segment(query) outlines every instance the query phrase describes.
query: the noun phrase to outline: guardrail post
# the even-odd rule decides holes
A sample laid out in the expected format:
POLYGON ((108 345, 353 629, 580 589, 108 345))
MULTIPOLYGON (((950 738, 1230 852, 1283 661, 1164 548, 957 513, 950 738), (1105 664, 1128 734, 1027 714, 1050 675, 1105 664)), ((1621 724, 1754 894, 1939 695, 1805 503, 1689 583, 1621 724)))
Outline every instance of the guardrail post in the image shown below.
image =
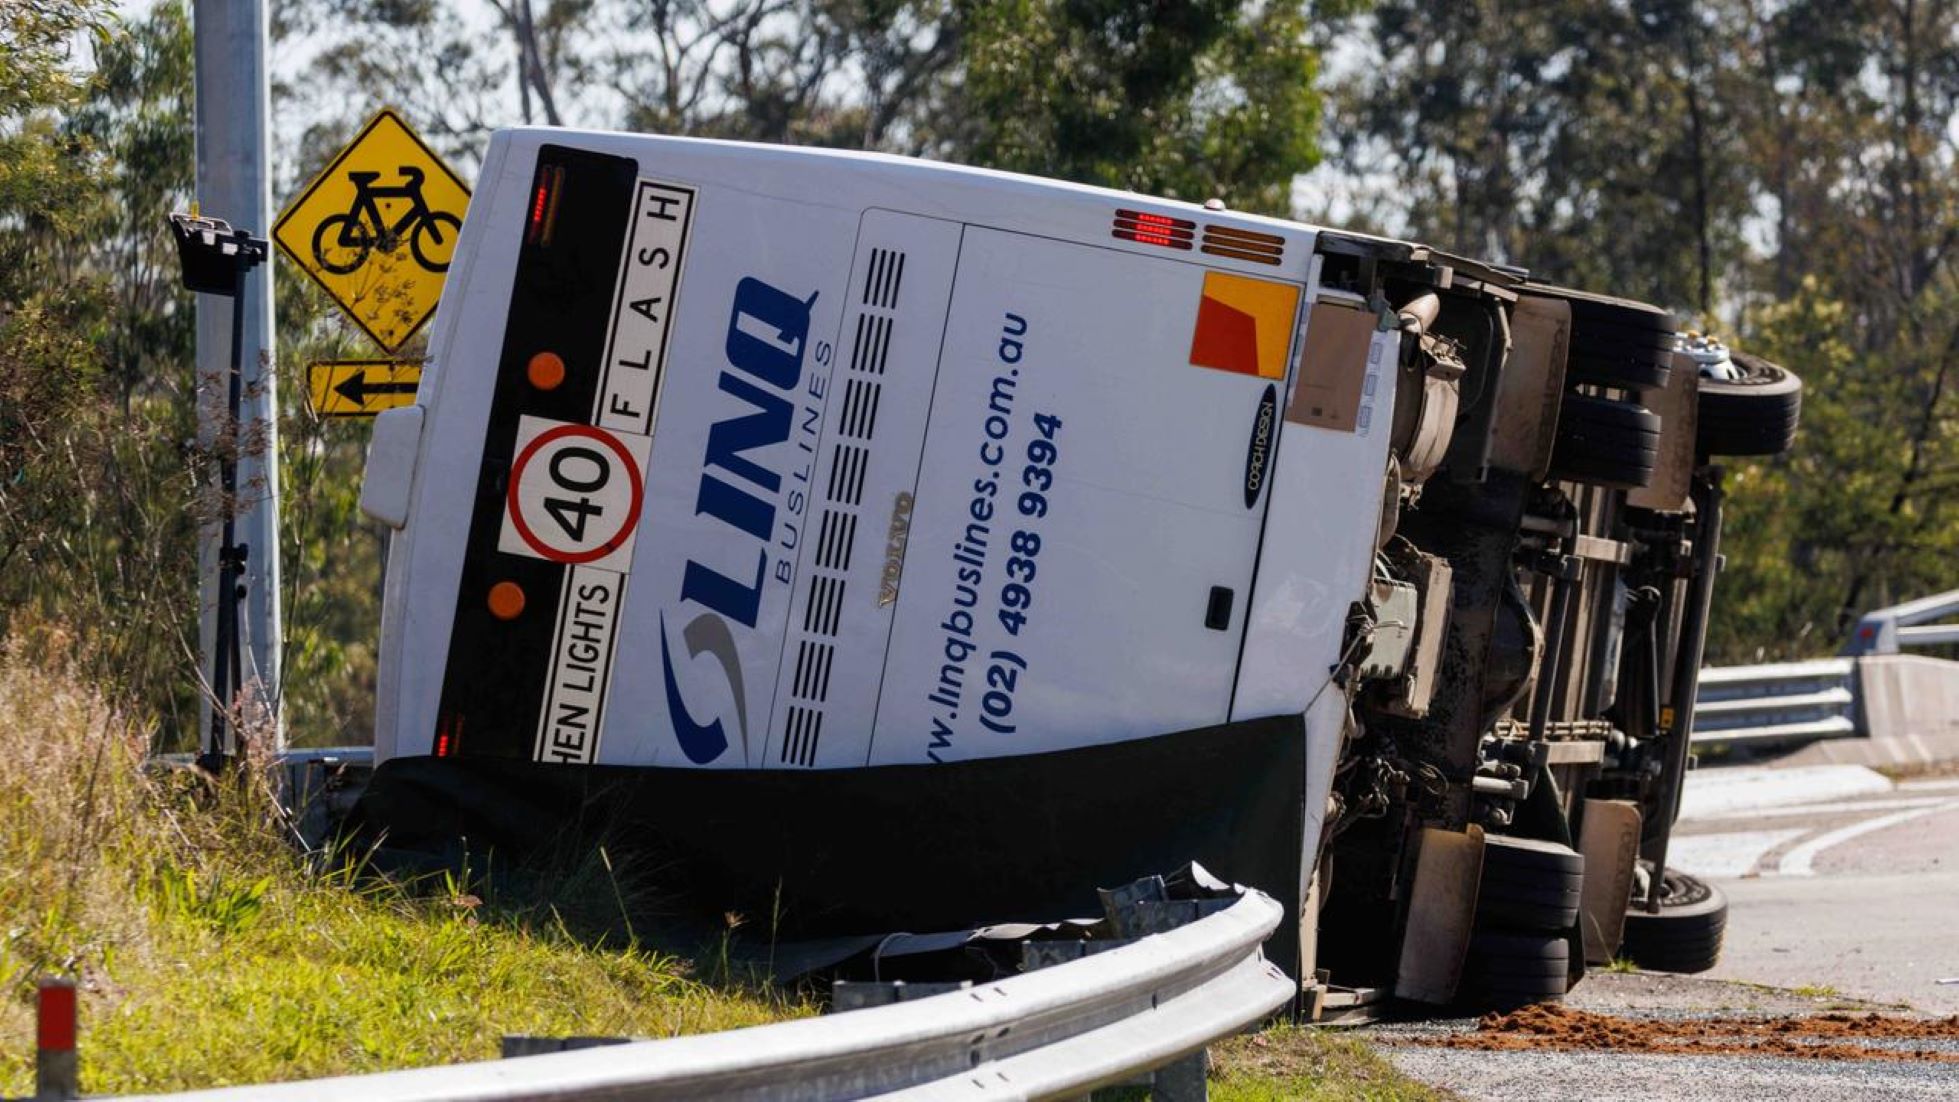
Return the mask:
POLYGON ((78 1096, 77 1020, 78 1016, 76 985, 71 979, 43 978, 39 984, 37 1002, 36 1102, 65 1102, 78 1096))
MULTIPOLYGON (((1114 890, 1098 890, 1108 928, 1116 937, 1095 942, 1030 942, 1023 946, 1023 966, 1030 969, 1049 966, 1134 942, 1138 939, 1177 928, 1228 908, 1235 900, 1219 884, 1203 890, 1210 875, 1194 865, 1174 875, 1182 889, 1198 885, 1198 898, 1173 898, 1169 883, 1161 876, 1146 877, 1114 890)), ((1204 1102, 1208 1097, 1208 1049, 1200 1049, 1187 1056, 1160 1067, 1142 1077, 1137 1083, 1148 1087, 1155 1102, 1204 1102)))
POLYGON ((1195 1053, 1158 1069, 1153 1073, 1151 1095, 1153 1102, 1203 1102, 1207 1099, 1208 1051, 1201 1049, 1195 1053))

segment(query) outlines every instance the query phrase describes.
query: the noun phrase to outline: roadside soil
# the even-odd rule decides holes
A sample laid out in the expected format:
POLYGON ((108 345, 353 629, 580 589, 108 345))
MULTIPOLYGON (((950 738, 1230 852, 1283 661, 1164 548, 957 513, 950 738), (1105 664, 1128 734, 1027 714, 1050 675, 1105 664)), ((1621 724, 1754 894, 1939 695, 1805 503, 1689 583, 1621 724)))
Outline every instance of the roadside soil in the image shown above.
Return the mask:
POLYGON ((1711 1098, 1752 1102, 1909 1102, 1953 1098, 1959 1074, 1959 1018, 1920 1014, 1910 1007, 1845 998, 1825 986, 1786 988, 1666 974, 1593 972, 1561 1003, 1475 1018, 1390 1021, 1363 1026, 1353 1031, 1405 1075, 1473 1102, 1499 1102, 1520 1097, 1615 1102, 1698 1102, 1711 1098))
POLYGON ((1896 782, 1959 777, 1959 757, 1926 763, 1872 766, 1877 772, 1896 782))
POLYGON ((1635 1018, 1549 1004, 1481 1017, 1474 1030, 1413 1042, 1450 1048, 1488 1051, 1585 1050, 1674 1055, 1745 1055, 1827 1060, 1909 1060, 1959 1064, 1959 1052, 1915 1046, 1914 1042, 1959 1041, 1959 1016, 1940 1019, 1870 1013, 1831 1012, 1797 1017, 1698 1017, 1675 1019, 1635 1018))

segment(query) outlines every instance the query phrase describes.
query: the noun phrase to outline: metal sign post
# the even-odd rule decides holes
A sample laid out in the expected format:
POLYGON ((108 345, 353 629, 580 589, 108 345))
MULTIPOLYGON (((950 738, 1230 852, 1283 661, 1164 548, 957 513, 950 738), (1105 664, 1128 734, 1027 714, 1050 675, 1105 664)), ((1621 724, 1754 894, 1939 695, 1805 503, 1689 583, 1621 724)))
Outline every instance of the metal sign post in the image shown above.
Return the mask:
MULTIPOLYGON (((271 362, 274 336, 272 274, 269 267, 235 297, 228 312, 214 297, 200 300, 197 331, 199 440, 208 445, 232 425, 240 442, 236 470, 235 539, 207 524, 200 539, 200 571, 206 580, 200 597, 200 649, 209 665, 218 655, 219 602, 226 588, 217 582, 220 546, 242 544, 251 550, 245 562, 233 564, 246 589, 237 635, 230 642, 241 662, 228 664, 268 714, 276 750, 283 746, 280 669, 283 645, 279 559, 279 502, 276 387, 271 362), (238 394, 238 404, 227 410, 231 393, 238 394)), ((194 0, 196 95, 196 195, 203 206, 261 230, 271 222, 268 132, 267 0, 194 0)), ((208 712, 202 730, 212 731, 208 712)))

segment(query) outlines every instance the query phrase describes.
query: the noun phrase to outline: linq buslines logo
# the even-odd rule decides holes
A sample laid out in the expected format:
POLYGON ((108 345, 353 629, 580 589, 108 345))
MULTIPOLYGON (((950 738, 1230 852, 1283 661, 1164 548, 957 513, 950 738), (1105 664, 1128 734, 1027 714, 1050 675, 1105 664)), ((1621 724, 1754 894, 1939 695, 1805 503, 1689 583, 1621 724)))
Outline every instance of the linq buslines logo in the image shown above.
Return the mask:
MULTIPOLYGON (((750 456, 764 455, 790 437, 794 404, 790 397, 801 378, 815 294, 803 300, 750 276, 740 281, 733 301, 725 345, 729 367, 721 373, 718 390, 739 404, 715 422, 709 435, 697 497, 697 511, 723 522, 731 533, 746 537, 756 554, 753 575, 730 576, 692 556, 687 560, 679 598, 700 608, 680 629, 690 657, 712 654, 733 692, 738 730, 745 752, 749 737, 744 678, 735 637, 736 628, 752 631, 757 623, 768 557, 767 544, 774 532, 783 474, 750 456)), ((696 765, 713 761, 727 751, 730 741, 719 717, 702 724, 688 708, 675 675, 664 611, 661 616, 661 663, 670 718, 682 753, 696 765)))

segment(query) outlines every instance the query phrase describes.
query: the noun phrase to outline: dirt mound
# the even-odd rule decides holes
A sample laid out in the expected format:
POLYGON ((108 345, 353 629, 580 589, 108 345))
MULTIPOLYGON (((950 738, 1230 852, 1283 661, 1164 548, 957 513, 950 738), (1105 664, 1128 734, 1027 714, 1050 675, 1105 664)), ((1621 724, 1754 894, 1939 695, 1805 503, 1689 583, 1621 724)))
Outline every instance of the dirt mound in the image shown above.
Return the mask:
POLYGON ((1681 1019, 1636 1019, 1579 1010, 1553 1005, 1534 1005, 1511 1013, 1485 1015, 1473 1032, 1419 1042, 1447 1047, 1490 1051, 1585 1050, 1656 1054, 1731 1054, 1827 1060, 1897 1060, 1959 1063, 1959 1052, 1908 1046, 1911 1041, 1959 1041, 1959 1017, 1933 1019, 1867 1014, 1834 1013, 1769 1019, 1736 1017, 1681 1019))

